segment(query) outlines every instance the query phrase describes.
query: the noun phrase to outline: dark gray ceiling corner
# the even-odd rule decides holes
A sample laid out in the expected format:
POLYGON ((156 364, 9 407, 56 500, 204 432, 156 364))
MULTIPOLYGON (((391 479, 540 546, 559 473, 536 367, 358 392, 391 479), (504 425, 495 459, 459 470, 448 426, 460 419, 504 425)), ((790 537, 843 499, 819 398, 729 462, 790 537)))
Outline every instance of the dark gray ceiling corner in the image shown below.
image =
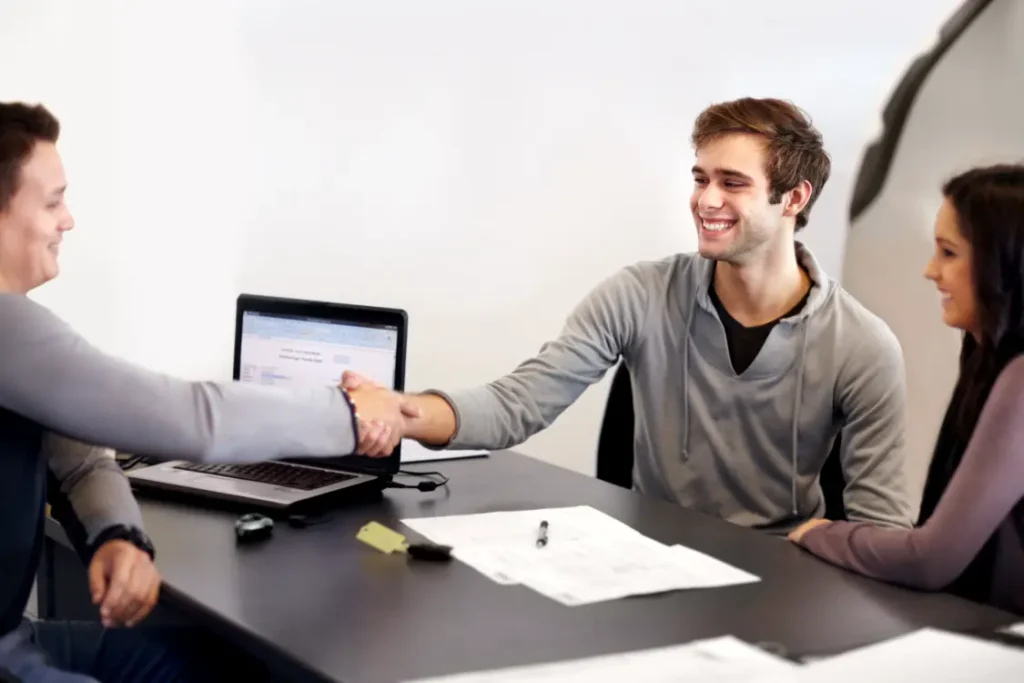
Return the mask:
POLYGON ((851 224, 871 204, 880 192, 887 176, 904 126, 913 103, 924 82, 941 58, 987 6, 991 4, 992 0, 966 0, 940 30, 938 39, 933 48, 914 60, 895 89, 883 111, 883 130, 879 137, 865 151, 855 184, 850 209, 851 224))

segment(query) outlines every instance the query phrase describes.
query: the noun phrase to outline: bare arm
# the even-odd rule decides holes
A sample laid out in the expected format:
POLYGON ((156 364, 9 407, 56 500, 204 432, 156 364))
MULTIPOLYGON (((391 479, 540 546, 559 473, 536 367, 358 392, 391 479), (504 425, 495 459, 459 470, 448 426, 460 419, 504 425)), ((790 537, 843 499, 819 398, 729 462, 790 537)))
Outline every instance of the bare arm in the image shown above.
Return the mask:
POLYGON ((355 429, 349 404, 339 390, 327 388, 298 391, 241 383, 188 382, 145 369, 100 352, 48 310, 23 296, 0 294, 0 405, 42 425, 47 429, 84 442, 152 456, 214 461, 243 461, 295 456, 347 455, 355 449, 355 429))
POLYGON ((936 590, 945 587, 964 571, 987 540, 1024 496, 1024 358, 1018 358, 1008 365, 996 382, 982 412, 963 459, 931 517, 922 527, 909 530, 880 528, 866 523, 835 522, 811 529, 798 542, 813 553, 833 563, 875 578, 922 589, 936 590))

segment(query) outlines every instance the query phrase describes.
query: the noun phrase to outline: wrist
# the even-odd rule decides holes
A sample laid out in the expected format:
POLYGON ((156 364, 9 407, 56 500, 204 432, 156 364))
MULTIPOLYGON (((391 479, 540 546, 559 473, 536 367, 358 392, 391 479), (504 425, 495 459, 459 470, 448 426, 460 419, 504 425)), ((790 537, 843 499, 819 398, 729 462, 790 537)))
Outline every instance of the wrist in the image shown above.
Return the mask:
POLYGON ((100 547, 112 540, 122 540, 128 542, 149 555, 151 559, 155 561, 155 548, 148 536, 141 529, 121 524, 117 524, 107 527, 99 532, 89 545, 89 555, 90 559, 100 547))

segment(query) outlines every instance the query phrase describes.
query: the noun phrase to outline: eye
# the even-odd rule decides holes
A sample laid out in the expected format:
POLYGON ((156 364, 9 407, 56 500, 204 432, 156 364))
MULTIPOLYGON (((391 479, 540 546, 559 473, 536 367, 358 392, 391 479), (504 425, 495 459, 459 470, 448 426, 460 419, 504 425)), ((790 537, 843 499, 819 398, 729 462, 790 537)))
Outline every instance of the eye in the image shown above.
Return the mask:
POLYGON ((737 181, 726 181, 725 183, 726 187, 735 188, 739 188, 744 186, 744 183, 737 181))
POLYGON ((707 184, 707 179, 700 177, 695 177, 693 182, 697 185, 703 185, 707 184))

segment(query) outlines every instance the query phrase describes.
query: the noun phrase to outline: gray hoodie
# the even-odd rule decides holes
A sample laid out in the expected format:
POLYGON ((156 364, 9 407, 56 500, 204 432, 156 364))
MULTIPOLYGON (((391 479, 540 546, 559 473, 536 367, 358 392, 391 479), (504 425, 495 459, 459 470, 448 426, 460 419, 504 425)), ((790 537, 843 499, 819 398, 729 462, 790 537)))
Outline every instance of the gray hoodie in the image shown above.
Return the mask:
POLYGON ((841 430, 841 461, 847 485, 844 496, 848 518, 904 528, 912 524, 903 476, 904 453, 905 379, 901 347, 890 329, 822 272, 809 250, 797 242, 797 258, 814 283, 803 310, 775 325, 755 361, 739 376, 731 364, 723 325, 708 294, 714 263, 693 253, 627 266, 595 288, 573 311, 559 336, 508 375, 476 389, 443 393, 456 412, 457 431, 447 448, 512 448, 549 425, 590 385, 600 380, 621 357, 631 373, 636 418, 634 484, 640 492, 745 526, 782 534, 825 511, 818 475, 841 430))

